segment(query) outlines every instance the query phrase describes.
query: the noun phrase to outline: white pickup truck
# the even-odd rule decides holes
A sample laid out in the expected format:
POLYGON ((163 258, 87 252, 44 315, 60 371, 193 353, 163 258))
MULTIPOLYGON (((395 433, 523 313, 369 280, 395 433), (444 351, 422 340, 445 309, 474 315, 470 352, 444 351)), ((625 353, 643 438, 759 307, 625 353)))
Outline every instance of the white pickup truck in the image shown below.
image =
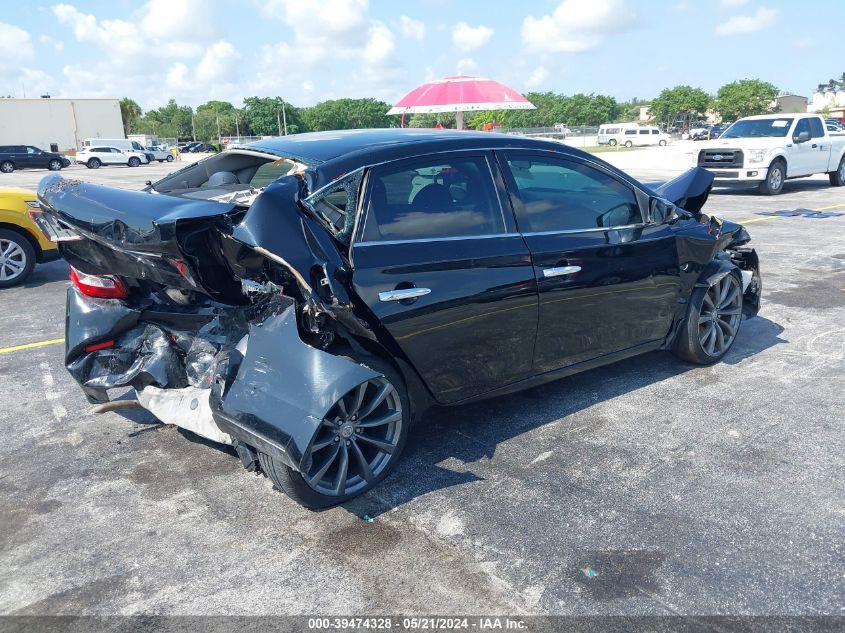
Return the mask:
POLYGON ((716 140, 706 142, 697 154, 697 165, 713 172, 717 184, 757 184, 761 193, 771 195, 781 193, 785 179, 799 178, 827 172, 832 186, 845 186, 845 136, 830 135, 821 116, 809 114, 774 114, 747 117, 736 121, 716 140))

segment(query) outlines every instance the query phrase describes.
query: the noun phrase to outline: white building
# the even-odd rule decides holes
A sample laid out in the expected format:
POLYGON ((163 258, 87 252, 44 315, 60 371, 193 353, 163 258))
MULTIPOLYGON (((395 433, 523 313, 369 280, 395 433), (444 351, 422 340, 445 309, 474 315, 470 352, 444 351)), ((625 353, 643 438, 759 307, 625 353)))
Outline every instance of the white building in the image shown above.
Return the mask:
POLYGON ((113 138, 125 138, 118 99, 68 99, 46 98, 34 99, 0 98, 0 145, 16 144, 31 145, 50 151, 66 152, 81 148, 82 139, 90 137, 113 138))

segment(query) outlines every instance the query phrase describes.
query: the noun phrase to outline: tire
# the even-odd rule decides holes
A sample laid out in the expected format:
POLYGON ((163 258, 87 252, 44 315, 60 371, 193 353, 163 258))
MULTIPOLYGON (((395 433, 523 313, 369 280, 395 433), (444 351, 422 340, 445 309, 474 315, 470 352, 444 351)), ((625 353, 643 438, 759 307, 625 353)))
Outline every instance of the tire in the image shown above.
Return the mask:
POLYGON ((778 159, 772 162, 767 172, 766 179, 760 183, 759 188, 760 193, 767 195, 776 195, 782 192, 786 176, 786 166, 784 162, 778 159))
POLYGON ((128 166, 131 167, 139 167, 141 163, 140 159, 136 157, 130 157, 128 161, 128 166))
POLYGON ((21 234, 11 230, 0 229, 0 288, 6 288, 23 283, 29 276, 34 268, 36 261, 35 251, 28 239, 21 234))
POLYGON ((608 141, 608 145, 613 147, 617 145, 617 140, 615 139, 611 139, 608 141))
POLYGON ((51 171, 60 171, 62 168, 62 163, 59 159, 55 159, 48 162, 48 169, 51 171))
POLYGON ((738 333, 742 319, 742 308, 743 298, 741 276, 737 273, 731 272, 707 288, 697 287, 692 294, 685 319, 674 342, 672 350, 675 355, 684 360, 701 365, 711 365, 721 360, 733 344, 738 333))
POLYGON ((268 454, 259 453, 259 461, 262 470, 279 489, 302 506, 314 510, 341 504, 370 490, 389 474, 399 460, 407 439, 410 422, 410 406, 405 385, 401 376, 391 364, 377 357, 361 355, 350 359, 367 366, 383 375, 358 386, 341 398, 343 408, 337 402, 330 410, 312 443, 317 449, 309 449, 306 472, 312 475, 311 483, 300 473, 268 454), (381 390, 387 387, 385 396, 377 404, 375 410, 362 416, 364 423, 378 421, 383 423, 365 428, 355 426, 353 415, 359 387, 365 387, 357 411, 364 410, 377 400, 381 390), (367 438, 380 442, 381 446, 390 448, 389 453, 364 440, 367 438), (340 474, 345 459, 346 465, 344 484, 340 486, 340 474))
POLYGON ((91 158, 86 164, 86 166, 90 169, 97 169, 102 165, 101 161, 97 158, 91 158))
POLYGON ((838 187, 845 186, 845 157, 844 155, 838 166, 837 171, 828 173, 831 186, 838 187))
POLYGON ((659 146, 665 146, 667 145, 667 141, 666 140, 662 140, 660 141, 659 142, 659 146))
POLYGON ((5 173, 11 173, 15 171, 15 164, 10 161, 2 161, 0 164, 0 172, 5 173))
POLYGON ((167 156, 166 161, 169 162, 173 162, 174 158, 172 154, 171 154, 167 156))
POLYGON ((631 148, 633 145, 632 141, 629 140, 625 142, 624 145, 627 148, 631 148))

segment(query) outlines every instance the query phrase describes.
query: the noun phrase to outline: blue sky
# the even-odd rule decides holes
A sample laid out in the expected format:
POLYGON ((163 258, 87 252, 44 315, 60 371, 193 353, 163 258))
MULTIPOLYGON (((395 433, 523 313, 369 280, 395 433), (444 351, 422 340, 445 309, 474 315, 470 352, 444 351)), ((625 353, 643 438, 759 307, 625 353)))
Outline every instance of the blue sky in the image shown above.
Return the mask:
POLYGON ((662 88, 687 83, 714 92, 722 84, 741 78, 762 78, 789 92, 810 96, 817 84, 845 72, 841 41, 845 22, 845 2, 838 0, 777 1, 773 0, 534 0, 530 2, 458 0, 152 0, 70 0, 62 2, 5 2, 0 17, 0 94, 21 97, 42 94, 71 97, 134 97, 145 110, 162 105, 170 97, 193 106, 213 98, 240 103, 243 96, 280 96, 299 106, 330 98, 372 96, 392 102, 423 81, 459 72, 498 79, 521 91, 592 92, 609 94, 621 100, 654 97, 662 88))

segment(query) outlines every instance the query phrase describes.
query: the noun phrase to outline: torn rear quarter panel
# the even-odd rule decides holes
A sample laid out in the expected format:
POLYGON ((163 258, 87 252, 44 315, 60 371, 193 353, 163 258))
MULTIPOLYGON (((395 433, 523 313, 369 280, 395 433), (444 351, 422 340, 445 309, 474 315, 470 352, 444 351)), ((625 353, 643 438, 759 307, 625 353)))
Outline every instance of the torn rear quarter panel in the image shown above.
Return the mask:
POLYGON ((215 420, 222 431, 247 444, 278 457, 294 469, 307 471, 308 467, 301 461, 329 410, 340 398, 361 383, 380 374, 348 359, 319 350, 304 343, 297 334, 295 309, 290 301, 279 297, 262 321, 250 323, 248 339, 229 354, 228 366, 221 362, 221 374, 213 387, 211 405, 215 420))

